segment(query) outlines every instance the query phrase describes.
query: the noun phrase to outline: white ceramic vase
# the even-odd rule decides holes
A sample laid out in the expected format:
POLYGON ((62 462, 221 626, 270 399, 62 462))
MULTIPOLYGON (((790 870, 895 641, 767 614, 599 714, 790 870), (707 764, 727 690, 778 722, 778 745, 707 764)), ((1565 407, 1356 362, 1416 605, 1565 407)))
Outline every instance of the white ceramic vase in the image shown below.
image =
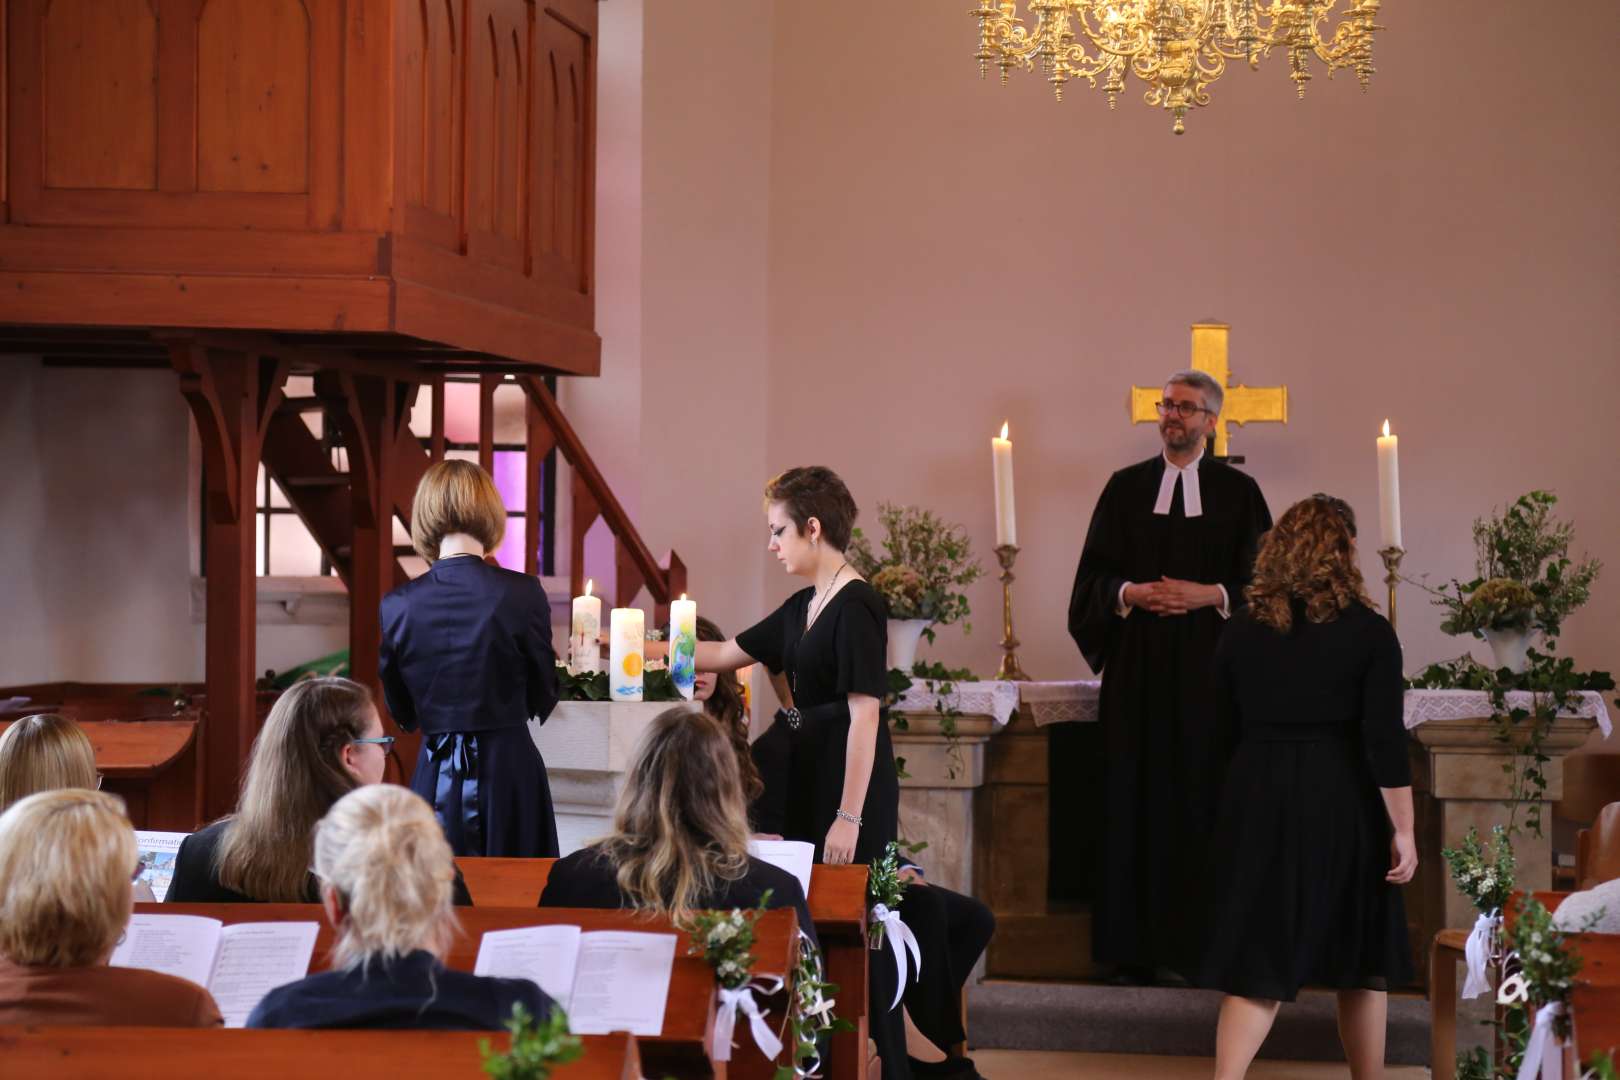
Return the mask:
POLYGON ((898 669, 909 675, 915 662, 919 642, 923 633, 930 624, 930 620, 920 619, 897 620, 890 618, 887 622, 887 641, 888 665, 890 669, 898 669))
POLYGON ((1483 633, 1492 650, 1495 667, 1499 669, 1505 667, 1517 675, 1528 669, 1528 652, 1534 642, 1536 635, 1532 629, 1510 629, 1496 630, 1486 628, 1483 633))

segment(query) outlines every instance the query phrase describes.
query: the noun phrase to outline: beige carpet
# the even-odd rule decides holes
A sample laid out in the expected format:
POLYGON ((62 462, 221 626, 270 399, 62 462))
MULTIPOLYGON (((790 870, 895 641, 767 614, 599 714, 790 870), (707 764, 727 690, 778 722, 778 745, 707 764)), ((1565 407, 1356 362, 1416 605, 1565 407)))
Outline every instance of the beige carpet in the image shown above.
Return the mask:
MULTIPOLYGON (((1084 1080, 1114 1078, 1125 1080, 1209 1080, 1214 1063, 1206 1058, 984 1049, 971 1054, 980 1073, 988 1080, 1084 1080)), ((1346 1080, 1349 1075, 1347 1066, 1333 1063, 1257 1060, 1247 1075, 1254 1080, 1346 1080)), ((1419 1066, 1395 1066, 1386 1070, 1386 1080, 1428 1080, 1429 1069, 1419 1066)))

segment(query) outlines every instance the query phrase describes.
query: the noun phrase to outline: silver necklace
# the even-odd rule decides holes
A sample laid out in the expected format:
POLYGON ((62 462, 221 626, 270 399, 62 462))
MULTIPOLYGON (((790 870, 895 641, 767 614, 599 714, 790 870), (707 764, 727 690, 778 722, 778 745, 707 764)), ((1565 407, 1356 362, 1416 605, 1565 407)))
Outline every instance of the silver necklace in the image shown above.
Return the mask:
MULTIPOLYGON (((847 559, 835 572, 828 585, 821 593, 819 601, 814 596, 812 606, 806 620, 804 633, 807 633, 827 601, 830 597, 833 588, 842 572, 847 566, 847 559)), ((794 694, 794 706, 782 711, 783 718, 791 730, 798 730, 802 723, 802 715, 797 706, 796 671, 797 658, 795 654, 795 662, 789 672, 790 691, 794 694)), ((803 633, 800 640, 802 644, 803 633)))

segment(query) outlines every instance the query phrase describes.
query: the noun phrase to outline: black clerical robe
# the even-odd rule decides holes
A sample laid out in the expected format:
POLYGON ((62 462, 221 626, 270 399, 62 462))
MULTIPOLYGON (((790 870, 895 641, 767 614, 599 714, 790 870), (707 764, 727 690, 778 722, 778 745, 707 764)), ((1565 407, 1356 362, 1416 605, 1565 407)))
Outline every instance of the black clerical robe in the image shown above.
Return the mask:
MULTIPOLYGON (((1163 454, 1116 472, 1107 483, 1091 519, 1071 598, 1068 629, 1091 668, 1102 675, 1100 714, 1104 750, 1101 864, 1093 884, 1092 954, 1100 963, 1188 971, 1198 952, 1196 915, 1201 903, 1199 880, 1218 794, 1212 660, 1225 620, 1214 606, 1179 616, 1161 616, 1140 607, 1118 614, 1123 584, 1156 582, 1163 576, 1224 587, 1231 607, 1240 606, 1261 536, 1271 525, 1270 513, 1254 479, 1206 454, 1197 464, 1202 513, 1185 516, 1183 483, 1178 477, 1168 514, 1153 513, 1166 467, 1163 454)), ((1079 821, 1053 825, 1070 830, 1094 826, 1079 821)))

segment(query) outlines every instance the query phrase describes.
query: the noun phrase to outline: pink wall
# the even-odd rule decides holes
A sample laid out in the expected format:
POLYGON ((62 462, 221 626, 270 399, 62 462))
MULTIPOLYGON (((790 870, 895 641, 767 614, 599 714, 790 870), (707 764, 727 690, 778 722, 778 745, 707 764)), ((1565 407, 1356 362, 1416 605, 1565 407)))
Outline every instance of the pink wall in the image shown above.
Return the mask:
MULTIPOLYGON (((1609 85, 1606 46, 1620 31, 1620 11, 1590 0, 1563 23, 1584 28, 1556 58, 1528 46, 1509 9, 1407 4, 1386 8, 1374 87, 1364 97, 1352 78, 1317 79, 1299 103, 1275 58, 1258 73, 1231 69, 1177 139, 1166 115, 1129 96, 1111 116, 1099 95, 1075 86, 1061 105, 1030 75, 1004 88, 977 80, 973 20, 937 0, 893 0, 873 25, 854 25, 842 5, 777 3, 771 96, 769 468, 819 459, 841 471, 868 513, 880 499, 919 503, 965 523, 989 563, 994 536, 988 439, 1004 418, 1014 427, 1021 542, 1016 607, 1026 669, 1041 679, 1086 675, 1063 624, 1070 582, 1093 502, 1111 470, 1156 452, 1154 432, 1125 423, 1128 386, 1154 383, 1188 362, 1188 323, 1212 318, 1232 322, 1232 364, 1240 382, 1291 387, 1291 424, 1240 430, 1234 440, 1276 512, 1317 489, 1341 494, 1376 520, 1375 433, 1386 414, 1401 437, 1408 570, 1440 577, 1472 574, 1470 520, 1533 486, 1556 487, 1582 541, 1611 567, 1592 606, 1567 623, 1565 646, 1585 665, 1620 669, 1620 522, 1613 384, 1620 333, 1620 219, 1613 207, 1620 100, 1609 85)), ((975 634, 945 633, 935 655, 987 672, 997 659, 999 588, 988 579, 974 590, 975 634)), ((1410 668, 1463 651, 1416 589, 1402 592, 1402 632, 1410 668)), ((771 599, 787 590, 766 574, 771 599)))

